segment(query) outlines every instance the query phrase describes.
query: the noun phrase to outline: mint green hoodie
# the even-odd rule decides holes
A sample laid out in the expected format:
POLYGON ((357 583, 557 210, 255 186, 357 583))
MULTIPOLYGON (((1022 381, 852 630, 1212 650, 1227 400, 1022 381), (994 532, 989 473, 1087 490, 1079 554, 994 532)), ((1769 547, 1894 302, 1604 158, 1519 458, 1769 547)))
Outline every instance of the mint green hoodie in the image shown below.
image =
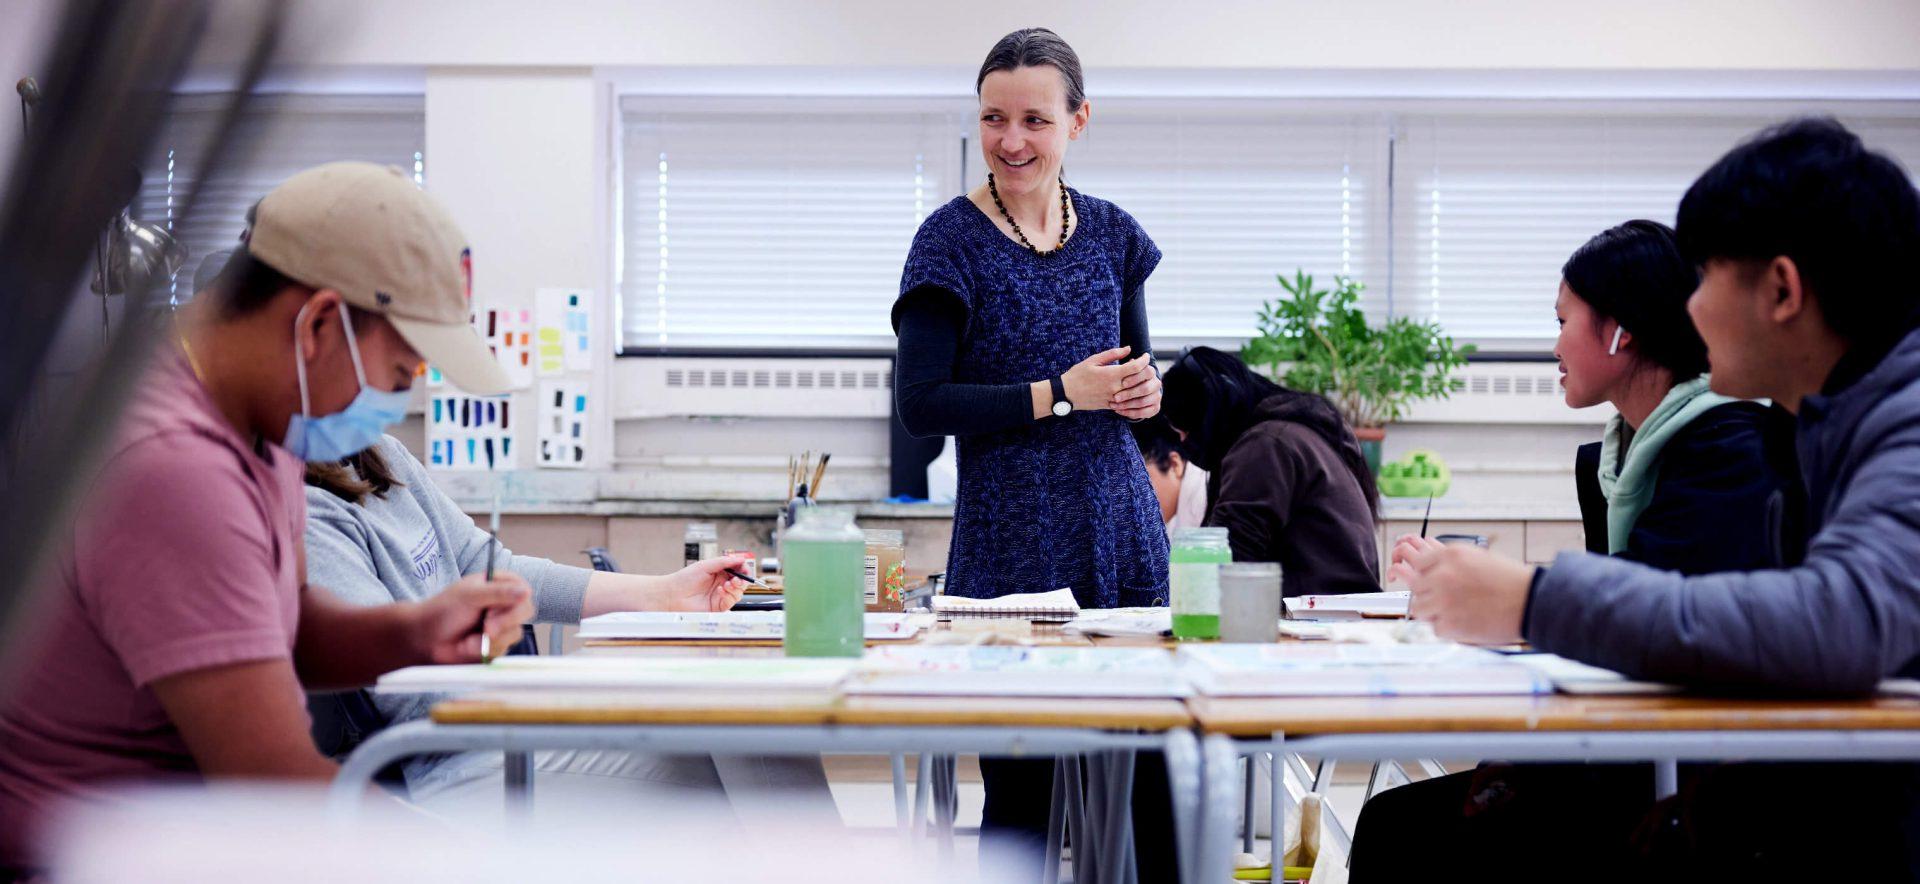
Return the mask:
POLYGON ((1611 555, 1625 551, 1634 524, 1651 501, 1658 480, 1661 454, 1665 444, 1700 415, 1713 408, 1739 400, 1709 392, 1709 377, 1703 376, 1674 386, 1637 431, 1630 431, 1622 417, 1616 413, 1608 422, 1602 445, 1598 478, 1601 490, 1607 501, 1608 548, 1611 555))

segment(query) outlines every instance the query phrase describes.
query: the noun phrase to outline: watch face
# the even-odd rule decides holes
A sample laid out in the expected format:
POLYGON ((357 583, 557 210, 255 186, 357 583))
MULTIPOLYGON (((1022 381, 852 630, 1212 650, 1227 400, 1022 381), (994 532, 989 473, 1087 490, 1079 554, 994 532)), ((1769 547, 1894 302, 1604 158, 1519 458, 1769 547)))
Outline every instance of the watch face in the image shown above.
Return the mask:
POLYGON ((1052 407, 1053 413, 1057 416, 1063 417, 1069 414, 1072 409, 1071 403, 1062 401, 1054 403, 1052 407))

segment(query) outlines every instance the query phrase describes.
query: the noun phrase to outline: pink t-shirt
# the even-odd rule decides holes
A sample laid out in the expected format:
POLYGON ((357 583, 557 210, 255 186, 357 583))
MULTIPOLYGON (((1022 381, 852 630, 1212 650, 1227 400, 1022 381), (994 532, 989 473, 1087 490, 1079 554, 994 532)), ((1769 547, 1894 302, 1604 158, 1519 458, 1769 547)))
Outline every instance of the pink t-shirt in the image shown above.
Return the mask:
POLYGON ((33 863, 35 842, 54 804, 67 797, 97 798, 118 782, 193 777, 195 762, 150 687, 155 681, 180 673, 248 661, 292 657, 302 577, 297 553, 306 515, 300 462, 276 446, 255 447, 226 422, 179 352, 156 357, 59 555, 49 565, 25 643, 10 651, 10 682, 0 694, 0 863, 33 863))

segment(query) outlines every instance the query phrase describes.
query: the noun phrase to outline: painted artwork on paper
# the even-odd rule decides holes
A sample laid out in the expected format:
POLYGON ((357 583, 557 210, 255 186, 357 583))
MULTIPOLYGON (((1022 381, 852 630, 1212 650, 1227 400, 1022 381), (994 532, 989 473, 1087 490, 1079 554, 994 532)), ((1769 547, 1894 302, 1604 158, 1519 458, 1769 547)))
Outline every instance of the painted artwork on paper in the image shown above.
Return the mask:
POLYGON ((540 386, 539 445, 539 465, 543 467, 568 468, 584 468, 590 444, 589 403, 588 382, 584 379, 559 381, 543 381, 540 386))
POLYGON ((561 288, 543 288, 536 291, 536 372, 543 377, 551 377, 570 372, 586 372, 591 370, 592 312, 592 297, 589 291, 561 288))

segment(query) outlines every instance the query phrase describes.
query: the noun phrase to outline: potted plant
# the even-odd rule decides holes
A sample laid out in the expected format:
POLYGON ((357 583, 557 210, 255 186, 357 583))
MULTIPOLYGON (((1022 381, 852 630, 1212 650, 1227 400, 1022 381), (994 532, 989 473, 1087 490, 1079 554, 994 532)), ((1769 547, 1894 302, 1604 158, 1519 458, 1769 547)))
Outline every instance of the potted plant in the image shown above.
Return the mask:
POLYGON ((1379 326, 1370 325, 1358 304, 1363 285, 1347 276, 1336 276, 1332 290, 1316 288, 1312 277, 1299 270, 1290 281, 1284 274, 1276 277, 1286 296, 1261 305, 1258 322, 1259 334, 1242 347, 1242 359, 1291 388, 1318 393, 1330 399, 1358 435, 1370 467, 1378 474, 1385 424, 1401 418, 1412 403, 1425 399, 1448 397, 1454 388, 1453 373, 1465 365, 1474 345, 1457 345, 1435 322, 1396 317, 1379 326))

